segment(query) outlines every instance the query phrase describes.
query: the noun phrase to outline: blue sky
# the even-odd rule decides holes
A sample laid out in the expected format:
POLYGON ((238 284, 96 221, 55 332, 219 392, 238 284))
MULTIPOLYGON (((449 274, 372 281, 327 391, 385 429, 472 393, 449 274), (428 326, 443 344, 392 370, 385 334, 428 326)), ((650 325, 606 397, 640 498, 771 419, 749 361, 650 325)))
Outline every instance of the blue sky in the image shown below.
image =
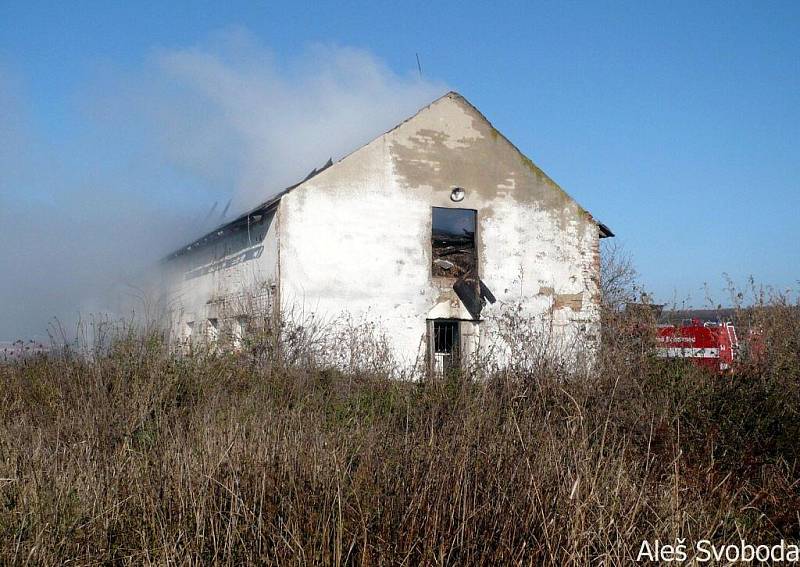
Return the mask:
MULTIPOLYGON (((93 201, 91 185, 98 179, 122 179, 114 190, 104 189, 103 199, 148 211, 130 196, 142 195, 155 208, 190 202, 198 211, 230 193, 236 157, 201 170, 206 155, 158 158, 158 147, 147 146, 154 129, 128 127, 126 116, 136 126, 143 108, 158 108, 163 94, 182 101, 180 91, 172 92, 171 76, 198 85, 197 59, 224 51, 224 63, 246 79, 250 68, 236 60, 239 53, 254 68, 269 59, 273 75, 253 81, 257 86, 277 76, 286 83, 313 81, 316 61, 320 71, 339 65, 322 54, 331 49, 350 62, 363 56, 379 67, 386 97, 397 83, 397 104, 442 89, 455 89, 467 97, 509 138, 574 197, 610 227, 633 256, 644 284, 660 300, 704 304, 704 284, 709 283, 717 301, 725 304, 723 272, 741 284, 749 276, 781 288, 797 286, 800 257, 800 69, 800 3, 679 2, 511 3, 264 3, 98 2, 52 3, 11 1, 0 4, 0 99, 7 117, 0 121, 0 155, 11 172, 0 178, 0 206, 11 212, 22 202, 58 203, 60 186, 66 195, 79 185, 86 202, 93 201), (417 52, 421 60, 424 86, 415 85, 417 52)), ((186 136, 199 136, 189 125, 205 114, 201 102, 182 126, 186 136)), ((210 122, 199 134, 214 132, 210 122)))

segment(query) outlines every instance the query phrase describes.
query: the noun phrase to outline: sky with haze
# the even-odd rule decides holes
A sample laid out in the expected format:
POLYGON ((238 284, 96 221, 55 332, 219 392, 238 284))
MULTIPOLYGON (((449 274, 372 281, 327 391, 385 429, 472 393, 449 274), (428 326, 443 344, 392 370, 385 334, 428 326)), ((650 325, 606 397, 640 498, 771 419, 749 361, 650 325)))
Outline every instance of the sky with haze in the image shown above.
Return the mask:
POLYGON ((0 340, 42 336, 53 316, 65 321, 104 306, 98 298, 201 229, 212 203, 242 211, 332 158, 338 159, 450 89, 460 92, 556 182, 617 234, 656 301, 705 307, 707 284, 715 303, 728 304, 723 273, 742 286, 748 278, 783 289, 798 287, 800 254, 800 2, 368 2, 40 2, 0 2, 0 340))

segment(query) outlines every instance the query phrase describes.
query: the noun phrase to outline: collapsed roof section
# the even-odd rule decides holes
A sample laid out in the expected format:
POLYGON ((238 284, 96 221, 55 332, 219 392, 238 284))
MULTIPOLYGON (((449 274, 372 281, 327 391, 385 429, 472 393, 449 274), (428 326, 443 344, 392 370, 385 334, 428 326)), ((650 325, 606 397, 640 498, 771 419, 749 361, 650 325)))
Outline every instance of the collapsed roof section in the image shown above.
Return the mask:
MULTIPOLYGON (((267 214, 277 207, 282 197, 315 176, 333 165, 333 160, 329 159, 322 167, 313 169, 303 180, 283 190, 251 210, 228 222, 214 229, 201 237, 166 256, 163 260, 168 261, 198 249, 212 244, 236 232, 247 229, 252 224, 261 220, 262 216, 267 214)), ((606 238, 615 236, 608 226, 595 219, 599 232, 599 238, 606 238)), ((460 98, 472 106, 466 99, 454 91, 450 91, 419 111, 418 114, 441 100, 452 96, 460 98)), ((413 115, 390 130, 390 132, 409 121, 413 119, 413 115)), ((489 122, 480 112, 475 109, 484 119, 489 122)), ((520 154, 525 156, 517 149, 520 154)))
POLYGON ((326 164, 319 168, 314 169, 301 181, 283 190, 264 202, 233 220, 221 225, 194 241, 167 255, 163 260, 169 261, 188 253, 212 244, 237 232, 247 230, 252 225, 261 221, 263 217, 276 208, 282 197, 289 192, 334 164, 330 158, 326 164))

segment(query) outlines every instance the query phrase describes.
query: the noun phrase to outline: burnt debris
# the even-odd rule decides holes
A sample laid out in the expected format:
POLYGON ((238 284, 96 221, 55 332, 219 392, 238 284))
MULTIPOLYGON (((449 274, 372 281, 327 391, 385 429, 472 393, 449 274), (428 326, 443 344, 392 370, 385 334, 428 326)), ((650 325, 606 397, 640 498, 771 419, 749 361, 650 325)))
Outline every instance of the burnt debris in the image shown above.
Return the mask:
POLYGON ((476 211, 469 209, 459 209, 434 207, 432 218, 432 274, 436 277, 448 277, 457 279, 474 270, 477 264, 476 259, 476 211))
POLYGON ((474 271, 470 271, 453 284, 453 289, 472 317, 474 319, 479 319, 482 309, 487 301, 492 304, 496 301, 495 297, 483 281, 476 275, 474 271))

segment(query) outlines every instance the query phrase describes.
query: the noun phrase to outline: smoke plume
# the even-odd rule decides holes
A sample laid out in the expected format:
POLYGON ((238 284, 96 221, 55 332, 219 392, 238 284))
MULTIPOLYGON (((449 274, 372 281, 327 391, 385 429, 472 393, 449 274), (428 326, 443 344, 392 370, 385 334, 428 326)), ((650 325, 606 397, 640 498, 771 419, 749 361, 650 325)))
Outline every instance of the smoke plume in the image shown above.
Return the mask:
POLYGON ((201 45, 155 49, 138 68, 104 68, 78 93, 65 125, 54 137, 26 96, 24 83, 0 67, 0 216, 3 240, 0 246, 0 341, 43 336, 54 317, 69 329, 81 314, 112 310, 108 291, 129 288, 135 297, 137 277, 164 254, 223 220, 221 214, 230 200, 227 219, 298 180, 331 157, 337 159, 385 131, 445 91, 444 85, 418 78, 414 64, 407 76, 395 73, 370 52, 345 46, 309 45, 290 57, 280 57, 243 30, 222 32, 201 45), (213 202, 219 205, 208 215, 213 202))

